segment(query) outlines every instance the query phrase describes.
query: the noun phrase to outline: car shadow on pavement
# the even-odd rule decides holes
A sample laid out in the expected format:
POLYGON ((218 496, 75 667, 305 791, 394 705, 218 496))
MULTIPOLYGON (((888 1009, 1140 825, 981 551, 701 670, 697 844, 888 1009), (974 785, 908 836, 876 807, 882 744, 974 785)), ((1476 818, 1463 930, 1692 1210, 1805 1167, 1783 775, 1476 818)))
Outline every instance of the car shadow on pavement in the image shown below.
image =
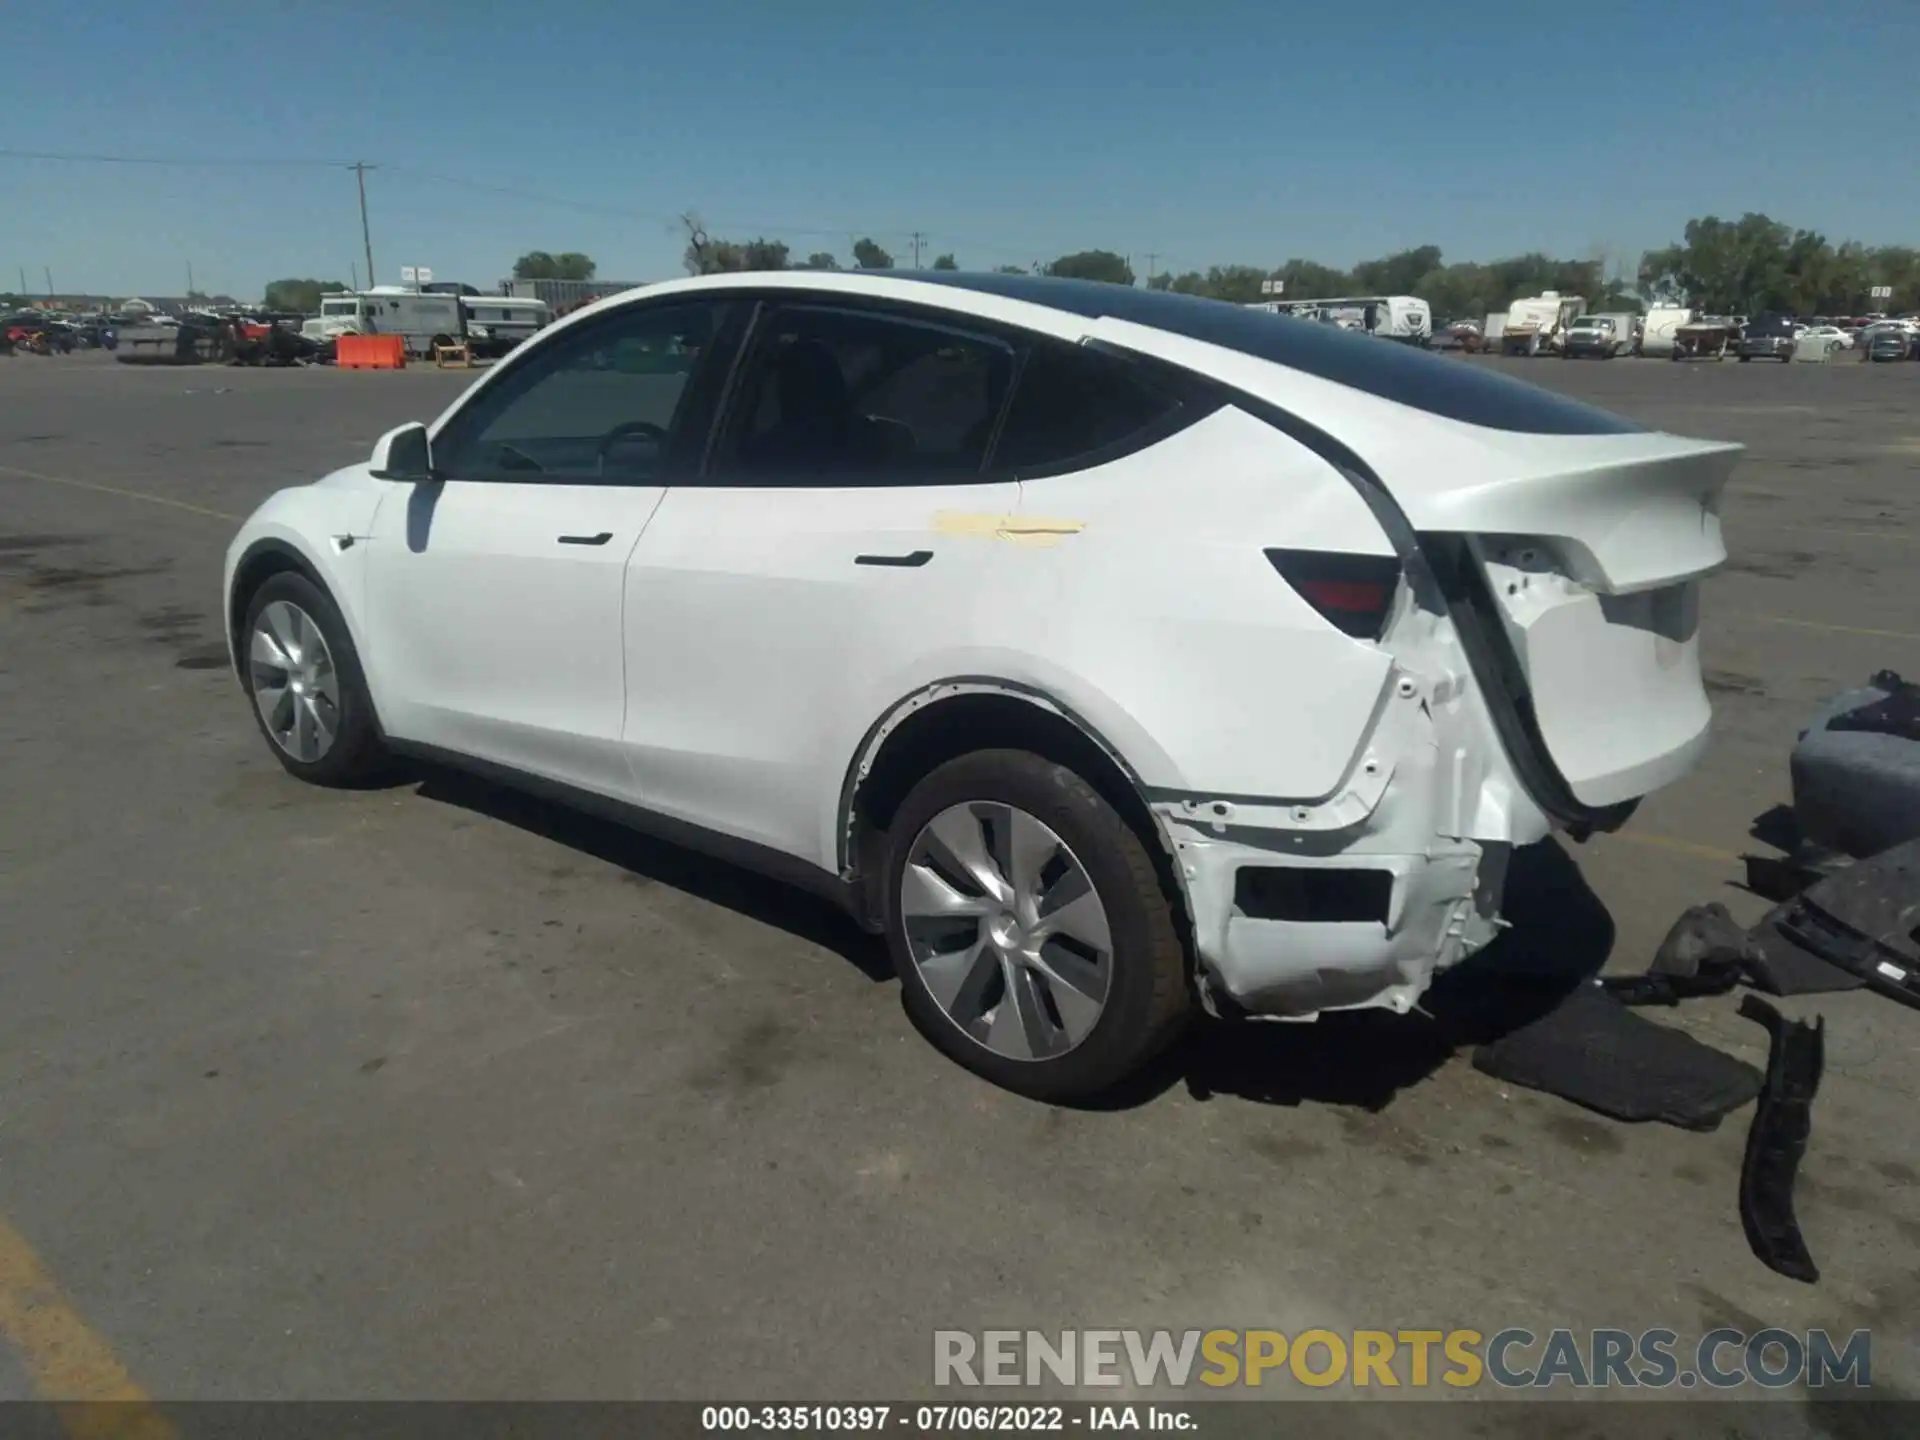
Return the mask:
POLYGON ((406 778, 421 798, 452 805, 524 830, 612 865, 643 881, 659 883, 771 926, 838 954, 875 983, 891 980, 895 974, 882 940, 861 930, 852 918, 828 900, 730 863, 654 838, 617 823, 453 770, 420 763, 410 765, 406 778))
MULTIPOLYGON (((1272 1105, 1326 1104, 1381 1111, 1402 1091, 1432 1076, 1457 1050, 1489 1042, 1543 1016, 1606 964, 1616 934, 1610 915, 1559 842, 1551 839, 1515 852, 1510 863, 1503 912, 1513 927, 1483 952, 1440 977, 1409 1016, 1380 1011, 1333 1012, 1312 1023, 1199 1023, 1168 1053, 1107 1095, 1073 1108, 1113 1111, 1141 1106, 1182 1083, 1199 1100, 1225 1094, 1272 1105)), ((468 810, 587 854, 645 881, 664 884, 831 950, 876 983, 895 978, 885 945, 829 901, 752 871, 543 798, 449 769, 420 763, 406 774, 419 797, 468 810)))
POLYGON ((1205 1023, 1196 1025, 1177 1048, 1098 1108, 1125 1108, 1143 1103, 1180 1082, 1199 1100, 1222 1094, 1285 1107, 1310 1102, 1382 1111, 1398 1093, 1430 1077, 1459 1050, 1491 1041, 1545 1015, 1606 964, 1616 936, 1611 916, 1560 843, 1551 839, 1515 852, 1509 871, 1503 912, 1513 927, 1484 951, 1438 978, 1413 1013, 1400 1017, 1383 1010, 1332 1012, 1311 1023, 1205 1023))

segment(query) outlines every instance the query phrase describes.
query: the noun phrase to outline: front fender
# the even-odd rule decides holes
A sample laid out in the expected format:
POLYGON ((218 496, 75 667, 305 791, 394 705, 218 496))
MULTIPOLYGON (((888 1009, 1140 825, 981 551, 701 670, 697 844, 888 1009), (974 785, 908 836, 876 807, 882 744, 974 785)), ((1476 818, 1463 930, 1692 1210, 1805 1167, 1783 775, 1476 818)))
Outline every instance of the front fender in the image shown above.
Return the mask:
POLYGON ((364 467, 354 467, 361 475, 343 471, 319 483, 275 492, 244 522, 227 550, 223 578, 223 603, 230 658, 238 669, 238 629, 246 597, 235 588, 262 558, 278 554, 309 575, 330 593, 361 656, 368 653, 365 607, 365 563, 375 518, 385 491, 364 475, 364 467))

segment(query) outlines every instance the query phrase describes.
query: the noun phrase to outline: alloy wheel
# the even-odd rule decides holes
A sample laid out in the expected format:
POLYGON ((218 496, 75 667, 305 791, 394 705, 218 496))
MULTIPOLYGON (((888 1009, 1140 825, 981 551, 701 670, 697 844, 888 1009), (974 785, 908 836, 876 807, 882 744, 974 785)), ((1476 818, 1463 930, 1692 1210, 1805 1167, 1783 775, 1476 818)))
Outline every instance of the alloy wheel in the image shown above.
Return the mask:
POLYGON ((950 807, 933 817, 912 841, 901 876, 900 911, 909 953, 921 979, 942 1013, 969 1037, 997 1055, 1020 1061, 1051 1060, 1070 1052, 1088 1037, 1103 1013, 1113 977, 1113 945, 1107 913, 1083 863, 1057 833, 1033 815, 1007 803, 974 801, 950 807))
POLYGON ((249 683, 263 724, 275 744, 295 761, 311 764, 323 758, 333 745, 341 720, 339 683, 331 654, 319 626, 307 612, 288 600, 274 600, 261 610, 250 637, 248 656, 249 683))

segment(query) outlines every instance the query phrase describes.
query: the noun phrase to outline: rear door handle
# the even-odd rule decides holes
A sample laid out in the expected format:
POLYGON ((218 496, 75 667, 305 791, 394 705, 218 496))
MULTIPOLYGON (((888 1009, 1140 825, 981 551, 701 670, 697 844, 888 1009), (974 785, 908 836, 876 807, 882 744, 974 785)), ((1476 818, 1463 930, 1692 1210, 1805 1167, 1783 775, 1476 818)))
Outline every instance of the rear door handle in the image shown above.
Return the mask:
POLYGON ((562 535, 558 537, 558 542, 566 545, 599 546, 606 544, 612 539, 612 532, 603 532, 592 535, 562 535))
POLYGON ((929 550, 918 550, 903 554, 863 554, 854 556, 854 564, 861 565, 910 568, 922 567, 933 558, 933 552, 929 550))

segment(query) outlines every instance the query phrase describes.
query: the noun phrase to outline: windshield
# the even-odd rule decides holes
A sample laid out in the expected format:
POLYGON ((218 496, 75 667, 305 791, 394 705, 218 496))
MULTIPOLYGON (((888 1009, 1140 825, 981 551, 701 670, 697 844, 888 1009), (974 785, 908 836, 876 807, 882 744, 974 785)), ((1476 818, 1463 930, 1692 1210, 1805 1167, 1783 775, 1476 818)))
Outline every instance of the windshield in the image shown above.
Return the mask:
POLYGON ((349 316, 358 313, 358 302, 354 300, 329 300, 322 303, 321 314, 330 316, 339 315, 349 316))
POLYGON ((1598 317, 1588 316, 1581 316, 1573 322, 1573 328, 1584 329, 1611 329, 1611 322, 1598 317))
POLYGON ((1775 314, 1763 314, 1752 321, 1748 328, 1750 333, 1761 336, 1791 335, 1795 323, 1791 316, 1775 314))

